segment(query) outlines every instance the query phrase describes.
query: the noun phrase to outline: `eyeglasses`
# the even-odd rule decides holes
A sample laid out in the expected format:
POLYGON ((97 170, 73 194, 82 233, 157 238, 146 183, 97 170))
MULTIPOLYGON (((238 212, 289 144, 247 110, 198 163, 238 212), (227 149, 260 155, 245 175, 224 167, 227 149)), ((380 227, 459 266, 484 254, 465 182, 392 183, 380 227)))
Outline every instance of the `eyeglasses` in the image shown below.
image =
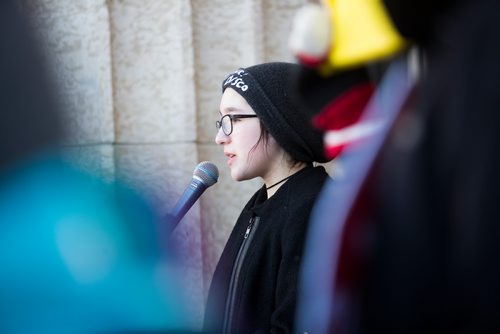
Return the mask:
POLYGON ((232 133, 233 129, 233 121, 238 119, 259 117, 255 114, 228 114, 223 116, 222 116, 220 120, 216 122, 216 126, 217 132, 221 127, 223 132, 226 136, 228 136, 232 133))

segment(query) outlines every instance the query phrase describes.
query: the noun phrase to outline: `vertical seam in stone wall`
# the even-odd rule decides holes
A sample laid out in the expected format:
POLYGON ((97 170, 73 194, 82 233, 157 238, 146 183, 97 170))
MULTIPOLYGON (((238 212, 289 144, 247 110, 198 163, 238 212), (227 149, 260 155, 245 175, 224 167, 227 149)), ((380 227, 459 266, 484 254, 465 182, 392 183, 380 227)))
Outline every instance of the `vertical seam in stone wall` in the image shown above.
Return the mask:
MULTIPOLYGON (((200 149, 199 122, 200 117, 199 116, 200 109, 197 91, 198 74, 197 67, 197 60, 195 46, 195 31, 193 15, 193 0, 188 0, 186 5, 189 12, 190 10, 189 21, 191 36, 191 44, 192 46, 190 54, 192 60, 193 72, 193 84, 194 114, 195 127, 196 134, 194 143, 196 150, 196 156, 199 161, 200 155, 200 149)), ((205 275, 204 275, 207 265, 205 262, 204 249, 204 243, 206 239, 205 232, 205 228, 206 220, 203 215, 203 210, 204 202, 202 197, 199 202, 200 234, 200 241, 199 248, 201 256, 201 282, 202 300, 203 302, 201 306, 202 310, 202 322, 204 317, 205 307, 205 293, 208 283, 205 279, 205 275)))
MULTIPOLYGON (((198 107, 197 103, 196 82, 196 63, 194 51, 194 39, 193 16, 193 8, 191 0, 185 0, 185 6, 183 6, 181 10, 186 10, 185 17, 189 18, 185 24, 189 28, 190 36, 189 34, 190 45, 189 52, 187 52, 189 55, 190 61, 186 62, 191 65, 192 76, 190 79, 191 84, 189 88, 192 90, 193 107, 194 107, 195 136, 194 143, 196 147, 199 139, 198 132, 198 107)), ((197 155, 199 158, 199 153, 197 148, 197 155)))
POLYGON ((108 20, 109 42, 109 59, 110 63, 111 87, 112 99, 111 99, 113 114, 113 136, 112 145, 114 145, 116 141, 117 136, 116 132, 115 119, 115 102, 114 75, 115 68, 114 65, 113 56, 112 25, 111 23, 112 19, 111 0, 107 0, 105 1, 108 14, 108 20))
POLYGON ((253 22, 253 29, 254 47, 255 53, 253 61, 254 64, 260 63, 264 61, 265 57, 265 38, 264 33, 265 29, 264 22, 264 13, 263 0, 253 0, 251 4, 251 22, 253 22))
MULTIPOLYGON (((188 35, 190 43, 186 43, 183 45, 186 49, 184 50, 186 57, 182 67, 191 67, 190 71, 187 72, 192 75, 186 80, 185 84, 187 89, 185 91, 190 92, 188 97, 192 99, 192 104, 194 117, 193 117, 195 136, 193 142, 195 149, 196 160, 200 160, 199 129, 199 117, 198 98, 196 81, 197 77, 194 38, 193 4, 191 0, 185 0, 183 5, 181 7, 181 16, 187 18, 183 26, 187 29, 189 29, 189 35, 188 35)), ((201 198, 196 208, 197 208, 199 215, 198 230, 200 234, 200 241, 198 245, 198 251, 200 255, 201 264, 200 273, 200 289, 202 302, 200 306, 201 310, 200 326, 203 320, 205 304, 204 303, 204 293, 206 283, 204 279, 204 275, 205 265, 203 253, 204 227, 205 220, 203 216, 203 201, 201 198)))
POLYGON ((265 7, 264 0, 256 0, 256 7, 259 9, 254 12, 258 15, 258 20, 255 21, 259 23, 258 29, 256 32, 258 40, 256 42, 261 47, 258 49, 259 53, 257 58, 259 62, 263 62, 267 60, 266 48, 267 44, 266 36, 268 32, 266 24, 267 20, 266 19, 266 12, 265 7))
POLYGON ((115 70, 113 53, 112 20, 113 19, 112 14, 111 5, 111 0, 105 0, 105 4, 108 14, 108 20, 109 42, 109 50, 110 74, 111 78, 110 82, 111 90, 112 118, 113 138, 110 144, 112 150, 113 164, 112 169, 113 175, 116 175, 116 152, 115 147, 117 135, 116 130, 116 124, 115 95, 115 87, 114 74, 115 70))
POLYGON ((200 157, 198 146, 200 142, 199 135, 198 136, 199 130, 199 119, 198 115, 200 110, 200 104, 198 98, 198 94, 196 94, 198 85, 198 77, 197 64, 198 66, 197 60, 198 58, 196 54, 195 35, 195 29, 193 15, 193 0, 188 0, 189 8, 191 12, 190 19, 191 31, 192 51, 191 55, 193 60, 193 76, 194 92, 195 96, 194 97, 195 119, 196 138, 195 142, 197 150, 197 156, 200 157))

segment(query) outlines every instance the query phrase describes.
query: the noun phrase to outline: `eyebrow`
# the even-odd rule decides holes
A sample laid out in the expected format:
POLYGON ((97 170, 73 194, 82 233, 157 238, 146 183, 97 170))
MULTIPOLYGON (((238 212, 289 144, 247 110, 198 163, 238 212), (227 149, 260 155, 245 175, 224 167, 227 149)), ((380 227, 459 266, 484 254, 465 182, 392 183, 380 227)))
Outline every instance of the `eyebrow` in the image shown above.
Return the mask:
MULTIPOLYGON (((228 113, 242 111, 241 109, 233 107, 230 107, 223 109, 228 113)), ((219 109, 219 113, 222 117, 222 113, 219 109)))

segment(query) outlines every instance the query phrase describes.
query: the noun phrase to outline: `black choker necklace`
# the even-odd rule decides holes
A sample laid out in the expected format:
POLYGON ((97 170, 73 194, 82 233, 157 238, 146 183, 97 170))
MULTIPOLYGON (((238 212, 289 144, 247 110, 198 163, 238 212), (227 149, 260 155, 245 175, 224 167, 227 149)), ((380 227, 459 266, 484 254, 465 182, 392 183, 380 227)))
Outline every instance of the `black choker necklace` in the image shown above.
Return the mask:
POLYGON ((293 176, 293 174, 279 181, 268 187, 266 187, 266 190, 268 190, 284 182, 289 179, 289 178, 293 176))

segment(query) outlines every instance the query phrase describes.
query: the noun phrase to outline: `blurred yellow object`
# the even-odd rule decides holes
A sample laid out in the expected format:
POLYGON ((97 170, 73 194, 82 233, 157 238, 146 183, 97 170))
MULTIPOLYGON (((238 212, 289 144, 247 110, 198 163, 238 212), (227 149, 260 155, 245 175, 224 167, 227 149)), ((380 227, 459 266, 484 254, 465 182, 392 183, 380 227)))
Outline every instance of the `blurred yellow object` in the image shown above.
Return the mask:
POLYGON ((324 0, 323 2, 331 17, 331 48, 326 62, 319 66, 319 71, 323 74, 328 74, 336 69, 341 69, 356 66, 361 64, 386 58, 391 56, 406 47, 406 41, 400 36, 389 17, 381 0, 324 0))

